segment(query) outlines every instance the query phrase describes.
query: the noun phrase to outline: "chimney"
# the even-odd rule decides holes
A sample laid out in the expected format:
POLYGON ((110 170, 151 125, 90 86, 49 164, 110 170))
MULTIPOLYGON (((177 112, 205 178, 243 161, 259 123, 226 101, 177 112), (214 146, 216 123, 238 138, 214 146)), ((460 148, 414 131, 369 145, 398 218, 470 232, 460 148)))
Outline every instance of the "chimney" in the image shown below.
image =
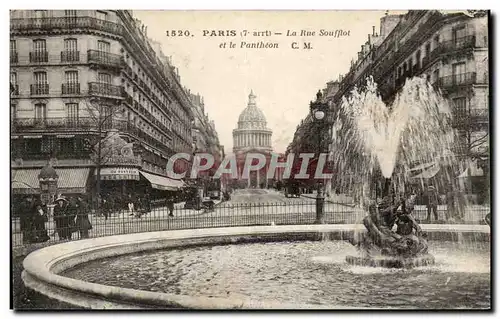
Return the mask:
POLYGON ((372 26, 372 35, 375 36, 375 26, 372 26))

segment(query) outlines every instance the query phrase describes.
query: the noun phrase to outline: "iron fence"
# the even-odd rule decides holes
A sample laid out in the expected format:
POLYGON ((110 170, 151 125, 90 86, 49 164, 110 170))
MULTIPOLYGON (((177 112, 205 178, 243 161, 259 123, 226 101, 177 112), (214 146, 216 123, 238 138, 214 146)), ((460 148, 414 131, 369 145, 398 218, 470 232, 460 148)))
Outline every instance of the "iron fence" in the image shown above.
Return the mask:
MULTIPOLYGON (((216 203, 213 207, 200 209, 184 208, 185 203, 177 203, 171 212, 163 202, 159 202, 149 211, 142 209, 127 210, 124 206, 112 209, 104 209, 98 214, 89 211, 88 217, 91 227, 88 231, 88 238, 143 232, 218 227, 273 225, 295 225, 314 224, 316 220, 315 200, 301 202, 297 201, 270 203, 238 203, 224 202, 216 203)), ((72 240, 86 238, 84 216, 72 215, 66 216, 64 221, 50 213, 40 222, 40 217, 30 218, 21 218, 12 213, 12 231, 12 246, 17 247, 42 242, 54 243, 67 241, 70 234, 72 240)), ((352 224, 361 223, 366 213, 362 208, 350 205, 326 202, 324 222, 330 224, 352 224)), ((471 224, 477 224, 484 223, 484 217, 491 211, 486 207, 472 207, 465 210, 461 222, 471 224)), ((427 210, 422 206, 414 211, 415 218, 421 222, 426 224, 427 210)), ((446 207, 438 206, 438 222, 431 217, 431 223, 443 223, 447 216, 446 207)))

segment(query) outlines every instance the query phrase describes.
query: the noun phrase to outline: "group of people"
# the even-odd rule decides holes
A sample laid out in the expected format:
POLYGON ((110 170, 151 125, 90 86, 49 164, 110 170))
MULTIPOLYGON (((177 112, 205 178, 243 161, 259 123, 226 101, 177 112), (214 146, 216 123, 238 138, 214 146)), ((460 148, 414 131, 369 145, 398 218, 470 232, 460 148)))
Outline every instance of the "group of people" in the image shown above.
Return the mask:
MULTIPOLYGON (((57 234, 59 240, 71 240, 73 233, 78 232, 81 238, 89 238, 89 230, 93 228, 88 217, 89 211, 89 206, 82 195, 67 198, 62 196, 57 197, 53 211, 53 218, 55 229, 54 235, 57 234)), ((49 220, 49 211, 46 203, 40 199, 40 196, 33 195, 25 197, 17 208, 20 219, 20 226, 24 244, 44 242, 48 241, 50 238, 45 225, 49 220)))
POLYGON ((151 212, 151 199, 149 193, 146 193, 142 195, 138 195, 128 194, 127 196, 123 196, 120 194, 109 193, 98 197, 101 209, 100 212, 105 218, 107 220, 113 213, 120 212, 124 209, 128 210, 129 214, 139 218, 146 213, 151 212))
POLYGON ((79 196, 67 198, 60 196, 55 200, 54 215, 55 230, 58 236, 59 240, 72 240, 72 233, 79 232, 80 238, 89 238, 89 230, 93 229, 88 216, 90 209, 88 204, 81 194, 79 196))
POLYGON ((27 244, 28 243, 45 242, 50 238, 45 227, 45 222, 48 221, 47 208, 45 204, 36 196, 26 196, 17 208, 20 219, 20 226, 23 237, 23 243, 27 244))

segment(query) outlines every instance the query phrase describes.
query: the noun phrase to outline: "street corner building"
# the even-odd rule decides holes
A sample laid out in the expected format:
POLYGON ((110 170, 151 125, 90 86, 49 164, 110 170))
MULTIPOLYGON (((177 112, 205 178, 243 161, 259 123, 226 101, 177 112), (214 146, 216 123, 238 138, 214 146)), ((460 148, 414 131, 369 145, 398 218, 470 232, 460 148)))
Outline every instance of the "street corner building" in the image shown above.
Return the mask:
MULTIPOLYGON (((153 200, 163 199, 170 194, 181 191, 185 184, 183 180, 175 180, 167 177, 166 166, 169 157, 176 153, 192 153, 194 148, 224 155, 214 124, 203 110, 203 98, 183 86, 177 69, 162 51, 159 43, 148 37, 147 28, 127 10, 12 10, 10 14, 10 89, 11 139, 11 182, 13 203, 26 194, 43 194, 50 202, 56 195, 86 194, 95 199, 98 194, 114 194, 118 196, 148 192, 153 200), (46 171, 52 172, 47 180, 46 171)), ((180 169, 188 170, 192 163, 186 160, 175 163, 180 169)))

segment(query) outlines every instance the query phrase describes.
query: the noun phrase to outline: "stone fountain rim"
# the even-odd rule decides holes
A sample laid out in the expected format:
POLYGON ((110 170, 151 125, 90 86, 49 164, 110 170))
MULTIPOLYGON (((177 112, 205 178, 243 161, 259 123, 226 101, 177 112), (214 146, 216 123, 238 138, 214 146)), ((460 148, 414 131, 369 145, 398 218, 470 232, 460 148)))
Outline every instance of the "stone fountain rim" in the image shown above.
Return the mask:
MULTIPOLYGON (((329 224, 327 225, 309 225, 261 226, 212 228, 150 232, 110 236, 67 242, 43 248, 29 254, 23 262, 22 278, 26 286, 51 298, 80 307, 95 309, 105 309, 112 308, 116 309, 165 308, 218 309, 293 309, 322 308, 318 305, 304 304, 292 304, 233 298, 206 297, 179 295, 102 285, 65 277, 57 274, 67 269, 88 261, 113 256, 123 255, 136 252, 166 248, 173 242, 180 242, 190 240, 200 240, 204 238, 214 238, 219 239, 219 245, 229 238, 241 236, 253 236, 308 233, 313 234, 328 232, 349 232, 362 229, 362 224, 329 224)), ((488 225, 422 225, 423 230, 429 232, 454 232, 491 233, 488 225)), ((349 309, 346 307, 335 307, 339 309, 349 309)))

